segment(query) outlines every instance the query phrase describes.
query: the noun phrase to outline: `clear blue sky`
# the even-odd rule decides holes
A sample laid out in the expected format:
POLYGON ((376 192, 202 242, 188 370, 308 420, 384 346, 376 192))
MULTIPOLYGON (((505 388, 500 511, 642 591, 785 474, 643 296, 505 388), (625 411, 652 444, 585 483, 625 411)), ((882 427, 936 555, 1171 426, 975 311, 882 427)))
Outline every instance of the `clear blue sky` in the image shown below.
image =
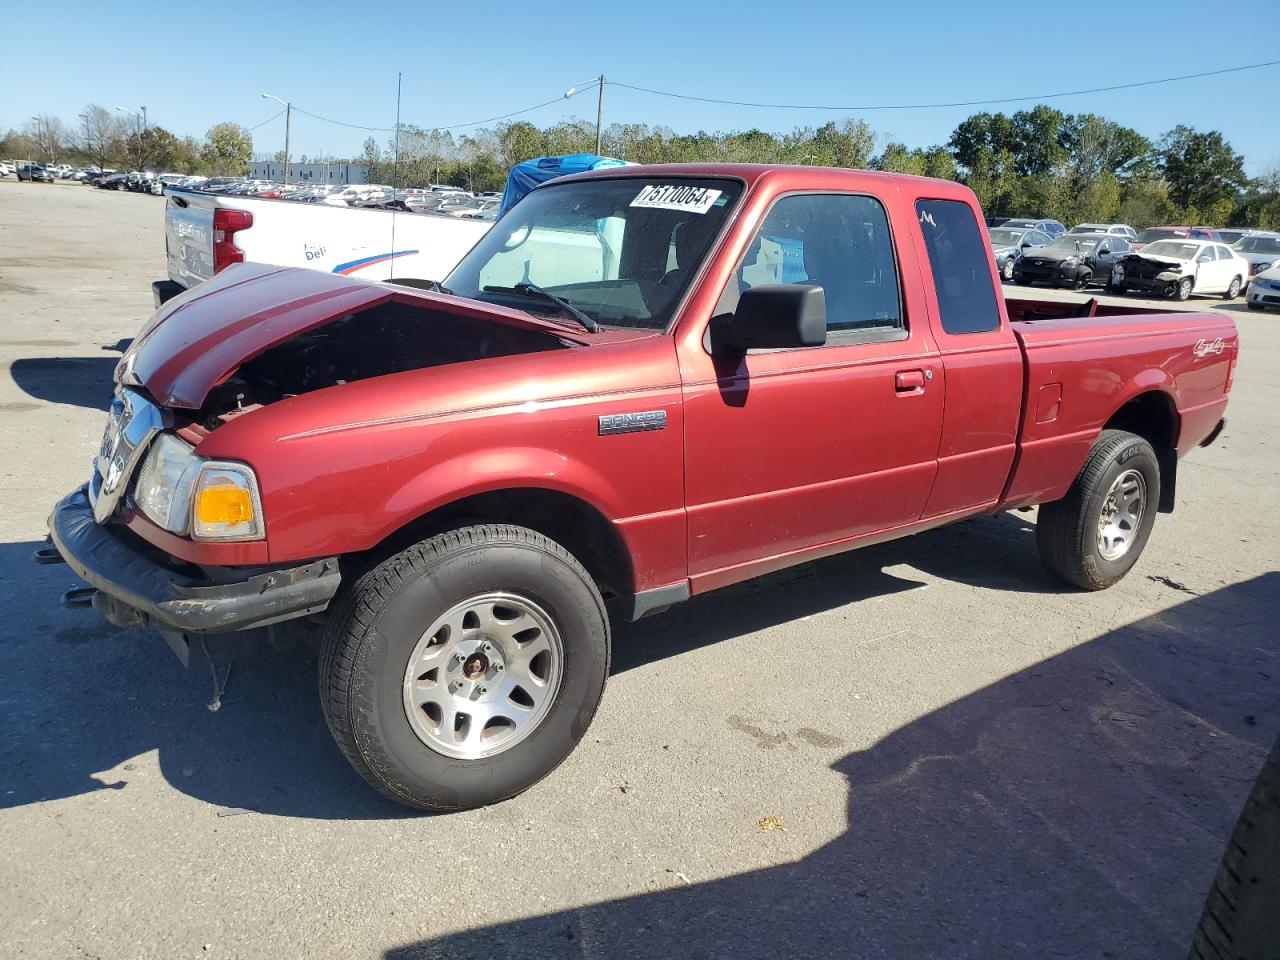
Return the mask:
MULTIPOLYGON (((390 127, 394 121, 396 72, 404 72, 402 120, 428 127, 484 119, 557 97, 566 87, 600 73, 631 84, 719 98, 790 103, 877 104, 1013 97, 1170 76, 1277 58, 1275 8, 1266 3, 1163 2, 1155 6, 1081 3, 899 3, 868 6, 833 0, 728 4, 651 2, 578 4, 572 13, 552 13, 547 5, 434 5, 378 0, 369 4, 335 3, 161 5, 109 13, 100 3, 8 4, 2 16, 6 38, 0 42, 0 129, 24 126, 34 114, 55 114, 71 126, 87 102, 147 108, 150 120, 180 135, 199 134, 222 119, 252 127, 280 109, 259 95, 267 90, 315 113, 354 123, 390 127)), ((1048 101, 1065 112, 1096 112, 1154 137, 1179 123, 1222 131, 1254 175, 1280 164, 1280 125, 1273 118, 1280 66, 1248 73, 1048 101)), ((675 100, 609 87, 605 120, 668 125, 678 131, 760 128, 777 131, 860 115, 881 135, 918 147, 946 141, 955 124, 977 109, 1013 111, 1027 105, 852 113, 731 107, 675 100)), ((356 154, 367 134, 294 113, 292 154, 356 154)), ((594 120, 594 93, 524 115, 541 126, 571 115, 594 120)), ((283 147, 282 118, 254 130, 255 150, 272 151, 283 147)))

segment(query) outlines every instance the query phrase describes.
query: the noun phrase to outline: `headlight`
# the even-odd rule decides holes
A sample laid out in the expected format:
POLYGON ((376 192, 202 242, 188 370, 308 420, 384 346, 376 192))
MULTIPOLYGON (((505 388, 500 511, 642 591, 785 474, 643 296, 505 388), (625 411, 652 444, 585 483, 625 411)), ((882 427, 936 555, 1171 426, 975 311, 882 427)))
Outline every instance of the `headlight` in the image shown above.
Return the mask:
POLYGON ((1064 266, 1069 266, 1075 264, 1077 261, 1077 257, 1072 256, 1064 259, 1061 263, 1064 266))
POLYGON ((203 463, 195 485, 192 510, 192 535, 195 540, 244 540, 261 539, 264 535, 260 497, 254 472, 245 464, 210 461, 203 463))
POLYGON ((195 455, 191 446, 173 434, 161 434, 152 445, 139 472, 134 488, 133 500, 145 516, 170 533, 208 541, 231 541, 261 539, 264 535, 261 501, 256 478, 251 468, 242 463, 209 461, 195 455))
POLYGON ((188 528, 193 483, 200 463, 191 446, 172 434, 160 434, 151 446, 140 470, 134 488, 134 499, 142 513, 158 525, 174 534, 185 535, 188 528))

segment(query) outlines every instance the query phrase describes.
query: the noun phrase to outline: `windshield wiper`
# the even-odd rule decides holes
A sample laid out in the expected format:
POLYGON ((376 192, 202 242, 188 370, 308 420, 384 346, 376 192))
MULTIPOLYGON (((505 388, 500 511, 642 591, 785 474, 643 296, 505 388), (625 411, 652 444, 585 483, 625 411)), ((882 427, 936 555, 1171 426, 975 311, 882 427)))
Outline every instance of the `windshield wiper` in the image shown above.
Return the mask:
POLYGON ((534 299, 538 299, 556 306, 564 313, 570 316, 591 333, 598 333, 602 330, 599 325, 592 317, 558 296, 532 283, 522 282, 510 287, 487 285, 482 288, 484 292, 501 293, 512 293, 534 299))

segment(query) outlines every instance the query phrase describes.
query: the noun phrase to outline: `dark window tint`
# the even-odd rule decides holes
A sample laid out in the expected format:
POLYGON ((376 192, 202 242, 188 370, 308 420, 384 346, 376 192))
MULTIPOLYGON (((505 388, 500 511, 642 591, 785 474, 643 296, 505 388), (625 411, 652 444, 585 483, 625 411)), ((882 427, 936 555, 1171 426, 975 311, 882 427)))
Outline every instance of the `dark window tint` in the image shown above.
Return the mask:
POLYGON ((987 250, 971 208, 963 202, 942 200, 919 200, 916 205, 919 222, 928 253, 936 290, 942 326, 946 332, 953 334, 984 332, 999 328, 999 315, 987 250))
POLYGON ((830 194, 784 196, 773 205, 741 263, 736 275, 738 292, 762 283, 820 284, 825 292, 828 332, 867 332, 879 337, 904 330, 893 244, 885 211, 879 200, 866 196, 830 194))

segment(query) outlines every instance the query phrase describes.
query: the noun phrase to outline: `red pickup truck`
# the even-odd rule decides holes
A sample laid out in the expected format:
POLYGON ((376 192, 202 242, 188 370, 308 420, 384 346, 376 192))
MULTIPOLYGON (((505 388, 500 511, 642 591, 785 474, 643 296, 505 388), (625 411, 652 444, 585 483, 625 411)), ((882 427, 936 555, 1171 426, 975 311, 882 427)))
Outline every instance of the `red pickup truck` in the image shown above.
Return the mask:
POLYGON ((1239 342, 1231 320, 1213 313, 1144 311, 1075 303, 1004 300, 975 195, 957 183, 845 170, 756 166, 622 167, 553 181, 534 190, 490 230, 443 283, 379 284, 302 270, 239 264, 164 305, 122 356, 108 425, 91 480, 57 504, 49 522, 55 551, 91 586, 93 606, 115 624, 154 626, 189 665, 296 636, 318 639, 323 710, 338 746, 372 786, 398 802, 430 810, 491 804, 527 788, 559 764, 585 732, 602 696, 610 660, 609 598, 616 617, 637 618, 709 590, 826 555, 998 511, 1039 505, 1037 540, 1045 564, 1069 584, 1092 590, 1115 584, 1140 556, 1158 511, 1172 510, 1179 457, 1220 432, 1239 342))

